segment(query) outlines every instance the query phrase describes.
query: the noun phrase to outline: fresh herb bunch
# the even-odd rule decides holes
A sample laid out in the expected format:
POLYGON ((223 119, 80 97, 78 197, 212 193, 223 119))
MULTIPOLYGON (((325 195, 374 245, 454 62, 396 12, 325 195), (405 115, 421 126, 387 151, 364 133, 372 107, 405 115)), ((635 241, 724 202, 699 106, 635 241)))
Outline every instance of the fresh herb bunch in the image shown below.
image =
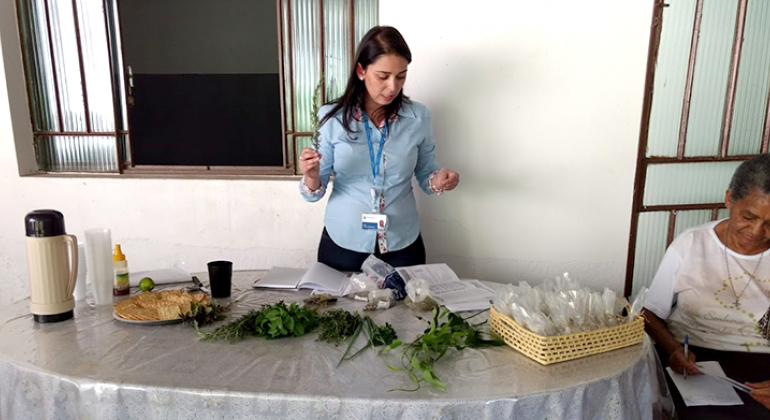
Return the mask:
POLYGON ((351 337, 349 344, 339 361, 338 366, 345 360, 352 360, 368 348, 372 348, 385 345, 390 346, 384 350, 389 351, 399 346, 401 342, 397 340, 397 335, 392 326, 388 323, 383 326, 378 326, 369 315, 361 318, 361 322, 351 337), (358 350, 350 356, 347 356, 350 352, 361 331, 365 333, 367 338, 367 342, 362 348, 358 350))
MULTIPOLYGON (((478 327, 486 322, 471 324, 464 318, 446 309, 439 314, 438 309, 434 309, 430 327, 413 342, 404 348, 401 357, 402 367, 416 385, 416 388, 402 391, 416 391, 426 382, 446 392, 446 384, 435 374, 434 366, 437 361, 444 357, 449 349, 462 350, 469 347, 496 346, 504 345, 504 341, 495 335, 485 339, 486 334, 480 331, 478 327)), ((393 366, 388 366, 395 371, 399 369, 393 366)))
POLYGON ((318 340, 330 343, 338 346, 346 339, 354 335, 360 327, 362 320, 361 316, 357 313, 353 313, 340 309, 335 309, 326 312, 319 316, 319 336, 318 340))
POLYGON ((299 306, 295 301, 288 306, 282 301, 275 304, 264 307, 257 315, 254 326, 255 331, 255 335, 271 339, 285 337, 298 337, 314 330, 318 325, 318 315, 316 310, 303 306, 299 306))
POLYGON ((320 146, 319 139, 319 128, 320 130, 318 115, 321 105, 325 77, 323 73, 322 73, 316 86, 315 87, 312 101, 311 114, 311 121, 313 129, 312 142, 314 148, 317 152, 320 146))
POLYGON ((190 312, 180 315, 185 325, 196 327, 209 325, 214 322, 222 320, 226 317, 225 312, 229 311, 229 305, 221 305, 215 302, 209 304, 194 302, 190 302, 190 312))
POLYGON ((263 337, 269 339, 285 337, 299 337, 314 330, 318 325, 318 316, 316 310, 292 303, 288 306, 282 301, 272 305, 267 305, 258 311, 252 310, 245 315, 217 328, 211 332, 205 333, 198 330, 198 334, 201 339, 210 341, 219 340, 240 341, 248 335, 263 337))
POLYGON ((228 340, 232 342, 239 341, 249 335, 255 335, 254 326, 255 321, 258 315, 262 311, 251 310, 246 314, 238 318, 218 327, 212 331, 205 333, 196 328, 198 336, 203 340, 209 341, 222 340, 228 340))

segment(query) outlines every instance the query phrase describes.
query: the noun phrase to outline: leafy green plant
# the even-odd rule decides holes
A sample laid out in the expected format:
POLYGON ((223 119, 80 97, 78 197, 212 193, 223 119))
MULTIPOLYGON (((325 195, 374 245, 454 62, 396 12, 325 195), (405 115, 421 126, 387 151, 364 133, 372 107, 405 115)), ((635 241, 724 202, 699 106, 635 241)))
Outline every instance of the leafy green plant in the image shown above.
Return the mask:
POLYGON ((378 326, 368 315, 361 318, 361 322, 352 335, 348 346, 339 361, 338 366, 345 360, 352 360, 368 348, 372 348, 385 345, 389 346, 387 350, 397 347, 401 344, 393 327, 388 322, 383 326, 378 326), (367 341, 365 345, 350 356, 347 355, 351 352, 353 346, 361 331, 364 331, 367 341))
POLYGON ((362 320, 361 316, 341 309, 335 309, 326 312, 319 316, 319 341, 327 342, 338 346, 346 339, 354 335, 360 327, 362 320))
POLYGON ((312 142, 314 148, 317 152, 320 146, 319 141, 319 128, 320 130, 318 115, 321 105, 322 107, 321 99, 324 86, 325 77, 323 73, 322 73, 316 86, 315 87, 312 101, 311 114, 311 121, 313 129, 312 142))
POLYGON ((285 337, 299 337, 314 330, 318 325, 318 316, 316 310, 292 303, 288 306, 282 301, 275 304, 265 306, 259 311, 252 310, 245 315, 217 328, 213 332, 205 333, 198 330, 199 337, 204 340, 221 340, 240 341, 248 335, 253 335, 271 339, 285 337))
POLYGON ((228 340, 232 342, 239 341, 249 335, 256 335, 254 329, 254 324, 257 317, 261 311, 251 310, 246 314, 238 318, 218 327, 210 332, 203 332, 196 327, 197 335, 203 340, 209 341, 222 340, 228 340))
MULTIPOLYGON (((434 368, 435 363, 445 356, 450 349, 462 350, 469 347, 496 346, 504 345, 504 341, 495 335, 485 339, 486 334, 477 329, 486 322, 471 325, 466 319, 445 309, 440 314, 437 307, 434 311, 429 328, 413 342, 408 345, 403 349, 400 360, 403 369, 417 386, 413 389, 397 389, 403 391, 414 391, 419 390, 423 383, 428 383, 446 392, 446 385, 436 374, 434 368)), ((388 366, 393 370, 400 370, 394 366, 388 366)))
POLYGON ((294 302, 288 306, 282 301, 279 303, 265 307, 258 314, 255 320, 255 335, 271 339, 283 337, 299 337, 315 329, 318 325, 318 316, 316 311, 304 306, 300 306, 294 302))
POLYGON ((221 305, 215 302, 209 304, 194 302, 190 302, 190 311, 187 313, 180 316, 182 319, 184 324, 195 327, 211 325, 214 322, 222 320, 226 317, 225 312, 229 311, 229 305, 221 305))

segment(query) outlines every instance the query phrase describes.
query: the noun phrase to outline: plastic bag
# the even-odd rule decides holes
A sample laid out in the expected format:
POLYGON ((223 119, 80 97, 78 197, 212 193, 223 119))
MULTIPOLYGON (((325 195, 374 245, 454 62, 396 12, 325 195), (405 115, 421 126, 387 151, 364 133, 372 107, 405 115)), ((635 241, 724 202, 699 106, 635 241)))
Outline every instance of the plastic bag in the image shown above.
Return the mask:
POLYGON ((369 292, 373 290, 378 290, 376 282, 364 273, 354 274, 350 279, 351 289, 348 295, 349 296, 356 300, 368 301, 369 292))
POLYGON ((373 255, 369 255, 363 263, 361 267, 362 272, 375 282, 379 288, 384 288, 383 285, 385 280, 388 275, 395 271, 393 267, 373 255))
POLYGON ((392 306, 393 302, 391 298, 392 290, 388 289, 377 289, 370 292, 368 298, 369 302, 364 308, 365 310, 384 309, 390 308, 392 306))

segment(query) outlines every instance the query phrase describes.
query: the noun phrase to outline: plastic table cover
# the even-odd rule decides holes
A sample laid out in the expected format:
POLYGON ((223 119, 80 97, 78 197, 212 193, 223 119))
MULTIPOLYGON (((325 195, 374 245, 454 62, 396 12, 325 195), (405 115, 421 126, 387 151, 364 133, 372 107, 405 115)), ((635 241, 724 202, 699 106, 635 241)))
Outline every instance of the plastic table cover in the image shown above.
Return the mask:
MULTIPOLYGON (((399 348, 386 359, 370 350, 336 367, 345 347, 318 342, 316 332, 299 338, 269 340, 250 337, 238 343, 199 341, 193 329, 180 324, 151 326, 123 323, 114 319, 111 306, 94 306, 91 297, 77 303, 74 320, 50 324, 34 323, 27 300, 0 308, 0 418, 5 420, 26 419, 252 419, 256 420, 399 419, 648 419, 673 417, 673 407, 659 363, 647 336, 642 344, 594 356, 548 366, 539 365, 509 347, 452 350, 434 366, 437 374, 446 383, 447 393, 425 385, 416 392, 391 391, 414 386, 404 371, 390 371, 385 362, 398 365, 399 348)), ((266 303, 300 301, 309 295, 307 291, 261 291, 250 286, 263 272, 234 272, 231 319, 266 303)), ((401 305, 369 313, 378 324, 391 323, 404 342, 414 340, 427 326, 428 314, 401 305)), ((361 311, 365 303, 343 298, 334 307, 361 311)), ((479 322, 488 317, 488 312, 472 319, 479 322)))

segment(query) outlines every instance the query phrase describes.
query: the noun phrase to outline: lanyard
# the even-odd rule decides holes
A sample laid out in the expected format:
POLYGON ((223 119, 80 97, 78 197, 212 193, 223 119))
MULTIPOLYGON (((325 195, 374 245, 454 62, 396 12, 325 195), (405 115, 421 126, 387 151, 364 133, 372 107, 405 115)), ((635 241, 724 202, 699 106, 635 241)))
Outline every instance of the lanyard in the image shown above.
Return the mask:
POLYGON ((363 120, 366 132, 367 139, 370 155, 370 159, 373 176, 375 179, 379 172, 379 168, 382 157, 384 143, 387 135, 387 124, 384 125, 382 129, 382 134, 379 146, 378 154, 376 160, 374 156, 373 145, 371 138, 371 134, 366 113, 363 113, 363 120))

